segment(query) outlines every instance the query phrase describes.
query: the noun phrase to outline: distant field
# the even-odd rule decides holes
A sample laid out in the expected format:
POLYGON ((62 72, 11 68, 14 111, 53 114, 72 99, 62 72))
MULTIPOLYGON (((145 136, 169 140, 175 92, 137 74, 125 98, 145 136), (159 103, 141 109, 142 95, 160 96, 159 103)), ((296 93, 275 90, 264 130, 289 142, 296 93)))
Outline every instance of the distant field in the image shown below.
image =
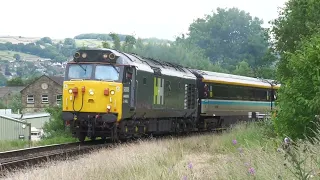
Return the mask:
MULTIPOLYGON (((82 46, 89 47, 95 46, 93 47, 100 46, 102 47, 102 42, 104 41, 93 39, 75 39, 76 43, 77 48, 78 47, 84 47, 82 46)), ((111 45, 112 45, 114 44, 110 41, 106 41, 111 45)))
POLYGON ((19 52, 11 51, 0 51, 0 56, 1 60, 7 60, 12 61, 10 60, 15 60, 15 58, 13 58, 14 53, 15 54, 19 54, 20 55, 22 59, 26 59, 28 61, 33 61, 39 59, 40 57, 33 55, 23 53, 19 52))
MULTIPOLYGON (((0 43, 3 43, 10 42, 14 44, 22 43, 25 44, 36 42, 38 40, 42 38, 40 37, 28 37, 10 36, 0 36, 0 43)), ((87 47, 102 47, 102 43, 105 41, 94 39, 75 39, 76 45, 79 48, 84 46, 87 47)), ((53 43, 57 43, 62 42, 65 40, 63 39, 52 39, 53 43)), ((111 41, 107 41, 111 47, 112 45, 113 47, 113 42, 111 41)), ((142 43, 147 44, 147 40, 142 43)), ((153 43, 153 40, 149 40, 152 41, 153 43)), ((122 40, 121 45, 123 42, 122 40)))
POLYGON ((10 42, 14 44, 22 43, 25 44, 34 42, 42 38, 38 37, 27 37, 11 36, 0 36, 0 43, 3 43, 10 42))

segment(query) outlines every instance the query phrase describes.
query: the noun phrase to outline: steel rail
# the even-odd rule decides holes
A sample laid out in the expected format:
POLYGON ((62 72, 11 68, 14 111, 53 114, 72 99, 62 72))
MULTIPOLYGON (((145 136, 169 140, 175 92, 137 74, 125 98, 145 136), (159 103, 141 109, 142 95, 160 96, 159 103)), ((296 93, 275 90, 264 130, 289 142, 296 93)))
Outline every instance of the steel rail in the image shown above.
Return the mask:
POLYGON ((99 148, 104 148, 102 147, 110 146, 110 144, 102 144, 101 141, 87 141, 89 142, 82 143, 78 142, 72 143, 58 144, 42 146, 22 149, 15 150, 11 151, 1 152, 0 155, 0 177, 4 176, 9 172, 27 167, 33 166, 34 165, 41 164, 41 162, 45 162, 49 160, 60 160, 83 154, 88 153, 99 148))

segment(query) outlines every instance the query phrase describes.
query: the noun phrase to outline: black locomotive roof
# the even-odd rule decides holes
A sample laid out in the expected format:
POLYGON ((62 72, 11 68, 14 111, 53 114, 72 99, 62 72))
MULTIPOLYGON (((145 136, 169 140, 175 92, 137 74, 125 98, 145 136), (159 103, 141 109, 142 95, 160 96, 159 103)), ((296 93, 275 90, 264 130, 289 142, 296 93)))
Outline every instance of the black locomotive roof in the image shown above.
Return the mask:
POLYGON ((117 57, 116 60, 116 64, 130 65, 134 66, 138 69, 144 71, 150 72, 161 75, 160 74, 172 76, 181 77, 189 79, 196 79, 196 77, 189 69, 177 64, 150 58, 142 57, 136 54, 125 53, 114 49, 100 48, 85 48, 87 49, 82 49, 76 52, 88 52, 88 54, 96 50, 95 54, 108 53, 112 53, 117 57))

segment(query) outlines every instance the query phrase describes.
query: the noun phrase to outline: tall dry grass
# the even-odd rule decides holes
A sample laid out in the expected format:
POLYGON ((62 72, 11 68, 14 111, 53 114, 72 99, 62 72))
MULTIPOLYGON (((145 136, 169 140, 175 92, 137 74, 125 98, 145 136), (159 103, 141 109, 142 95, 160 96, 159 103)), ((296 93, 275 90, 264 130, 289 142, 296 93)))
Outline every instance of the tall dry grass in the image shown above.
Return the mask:
MULTIPOLYGON (((312 144, 308 142, 300 142, 300 148, 295 152, 299 152, 301 156, 308 158, 301 168, 293 168, 294 162, 285 159, 287 149, 281 149, 281 140, 265 136, 266 127, 260 124, 253 123, 251 124, 241 124, 237 126, 230 132, 218 135, 217 134, 196 136, 183 138, 175 138, 163 140, 141 141, 134 144, 125 145, 121 145, 112 149, 103 149, 82 157, 80 159, 48 163, 43 167, 24 170, 14 174, 10 174, 9 179, 64 179, 68 180, 83 179, 137 179, 141 180, 164 179, 256 179, 262 180, 267 179, 303 179, 299 176, 299 172, 303 175, 308 171, 312 172, 307 176, 315 179, 320 179, 317 173, 319 169, 319 158, 316 156, 320 153, 319 143, 312 144), (296 176, 293 172, 298 172, 296 176)), ((292 155, 288 157, 296 157, 292 155)))

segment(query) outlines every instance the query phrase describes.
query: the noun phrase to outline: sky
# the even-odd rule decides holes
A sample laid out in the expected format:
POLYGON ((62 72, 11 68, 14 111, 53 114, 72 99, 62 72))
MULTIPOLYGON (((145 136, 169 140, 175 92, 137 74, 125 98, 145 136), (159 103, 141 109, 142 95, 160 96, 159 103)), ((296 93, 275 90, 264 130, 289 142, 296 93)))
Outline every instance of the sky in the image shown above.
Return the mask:
POLYGON ((164 39, 174 40, 177 35, 188 32, 188 27, 195 19, 204 17, 205 14, 211 14, 217 7, 226 8, 236 7, 264 20, 264 27, 268 26, 267 22, 278 16, 278 7, 283 7, 286 0, 191 0, 187 1, 177 0, 136 0, 134 1, 126 0, 32 0, 0 0, 1 9, 0 14, 1 19, 0 24, 0 36, 7 36, 42 37, 47 36, 56 39, 60 39, 75 36, 82 33, 106 33, 113 32, 123 34, 130 34, 136 37, 147 38, 154 37, 164 39))

